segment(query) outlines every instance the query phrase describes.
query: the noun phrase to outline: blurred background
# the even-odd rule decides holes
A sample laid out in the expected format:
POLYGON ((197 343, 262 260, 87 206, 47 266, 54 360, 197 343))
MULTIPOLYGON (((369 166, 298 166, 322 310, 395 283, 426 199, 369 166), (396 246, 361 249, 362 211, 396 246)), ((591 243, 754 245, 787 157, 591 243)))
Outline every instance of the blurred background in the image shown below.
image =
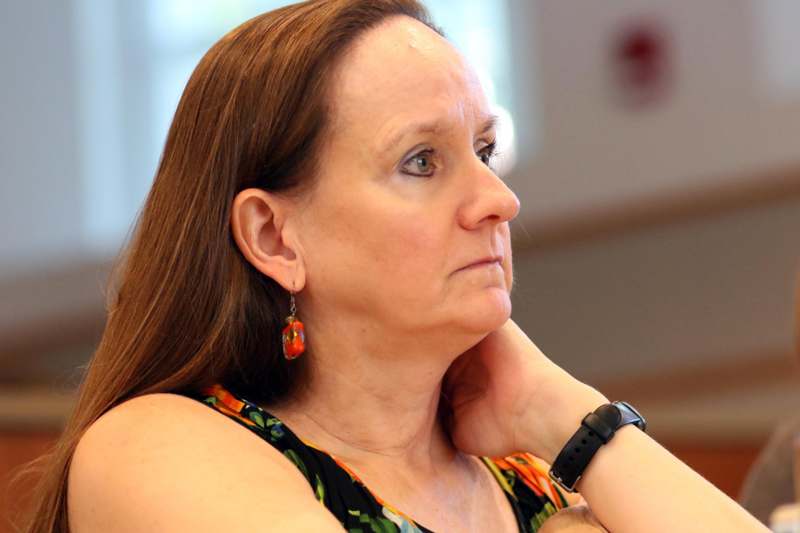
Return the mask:
MULTIPOLYGON (((746 472, 778 421, 800 411, 800 387, 794 341, 794 287, 800 259, 800 112, 800 1, 754 0, 567 2, 556 0, 428 0, 434 18, 476 67, 503 121, 503 174, 522 202, 522 213, 512 224, 516 281, 513 316, 551 358, 613 399, 627 399, 643 411, 654 437, 735 498, 746 472)), ((55 437, 71 408, 74 388, 103 331, 105 280, 150 186, 171 117, 190 72, 208 47, 237 23, 287 2, 268 0, 3 0, 0 21, 0 468, 0 517, 16 497, 4 488, 13 467, 40 454, 55 437)))

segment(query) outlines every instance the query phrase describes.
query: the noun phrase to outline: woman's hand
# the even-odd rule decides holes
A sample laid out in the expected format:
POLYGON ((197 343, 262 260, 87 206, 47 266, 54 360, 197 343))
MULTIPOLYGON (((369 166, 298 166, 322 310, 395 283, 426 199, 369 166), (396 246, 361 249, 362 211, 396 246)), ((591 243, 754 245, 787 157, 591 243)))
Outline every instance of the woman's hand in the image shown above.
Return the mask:
POLYGON ((530 452, 551 463, 566 441, 577 429, 583 417, 607 400, 597 391, 575 379, 547 358, 511 319, 456 359, 445 375, 442 391, 446 426, 456 447, 471 455, 505 456, 518 451, 530 452))
MULTIPOLYGON (((544 356, 514 322, 510 320, 456 359, 445 374, 442 390, 442 404, 450 403, 450 413, 444 404, 442 411, 455 446, 470 455, 505 456, 518 451, 528 451, 551 463, 561 448, 578 427, 583 416, 607 401, 601 394, 570 376, 544 356)), ((594 514, 607 529, 616 533, 663 533, 675 531, 705 532, 709 531, 768 532, 766 528, 728 497, 660 446, 645 433, 629 426, 622 429, 595 455, 577 486, 594 514)), ((599 524, 575 519, 575 515, 559 513, 545 522, 542 533, 604 531, 599 524)))

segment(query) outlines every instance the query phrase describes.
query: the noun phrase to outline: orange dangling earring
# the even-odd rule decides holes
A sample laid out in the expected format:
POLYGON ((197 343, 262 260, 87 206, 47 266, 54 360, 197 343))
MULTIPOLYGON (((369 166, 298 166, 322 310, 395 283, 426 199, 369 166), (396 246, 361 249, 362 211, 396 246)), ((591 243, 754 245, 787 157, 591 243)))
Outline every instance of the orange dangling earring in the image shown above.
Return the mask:
POLYGON ((295 315, 296 311, 294 291, 290 291, 290 313, 286 320, 287 325, 282 331, 282 340, 284 357, 288 360, 292 360, 300 356, 305 351, 305 340, 304 325, 295 315))

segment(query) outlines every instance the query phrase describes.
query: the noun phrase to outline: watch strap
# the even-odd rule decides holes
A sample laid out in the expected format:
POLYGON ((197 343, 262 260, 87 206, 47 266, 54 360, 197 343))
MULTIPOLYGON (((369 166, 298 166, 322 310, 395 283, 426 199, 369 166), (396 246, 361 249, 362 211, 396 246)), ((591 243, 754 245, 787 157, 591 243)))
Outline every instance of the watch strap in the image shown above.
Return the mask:
POLYGON ((634 424, 642 431, 646 430, 646 423, 643 417, 629 404, 625 402, 613 402, 599 407, 593 412, 585 416, 579 428, 567 442, 554 461, 550 471, 550 477, 566 490, 574 493, 576 484, 599 448, 611 440, 618 429, 629 424, 634 424))
POLYGON ((575 487, 592 458, 601 446, 605 443, 595 431, 582 423, 580 427, 567 442, 555 460, 550 470, 550 477, 569 492, 575 492, 575 487))

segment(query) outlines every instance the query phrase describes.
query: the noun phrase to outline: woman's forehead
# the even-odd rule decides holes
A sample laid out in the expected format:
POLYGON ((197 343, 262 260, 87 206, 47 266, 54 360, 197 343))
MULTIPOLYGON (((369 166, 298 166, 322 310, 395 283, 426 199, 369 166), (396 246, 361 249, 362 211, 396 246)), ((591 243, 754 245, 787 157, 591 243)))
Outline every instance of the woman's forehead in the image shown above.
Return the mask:
POLYGON ((393 130, 409 121, 418 122, 464 123, 480 121, 489 115, 488 106, 477 76, 453 46, 438 34, 423 24, 408 17, 396 17, 365 33, 343 59, 334 81, 331 94, 337 124, 349 130, 360 129, 376 134, 378 130, 393 130))

